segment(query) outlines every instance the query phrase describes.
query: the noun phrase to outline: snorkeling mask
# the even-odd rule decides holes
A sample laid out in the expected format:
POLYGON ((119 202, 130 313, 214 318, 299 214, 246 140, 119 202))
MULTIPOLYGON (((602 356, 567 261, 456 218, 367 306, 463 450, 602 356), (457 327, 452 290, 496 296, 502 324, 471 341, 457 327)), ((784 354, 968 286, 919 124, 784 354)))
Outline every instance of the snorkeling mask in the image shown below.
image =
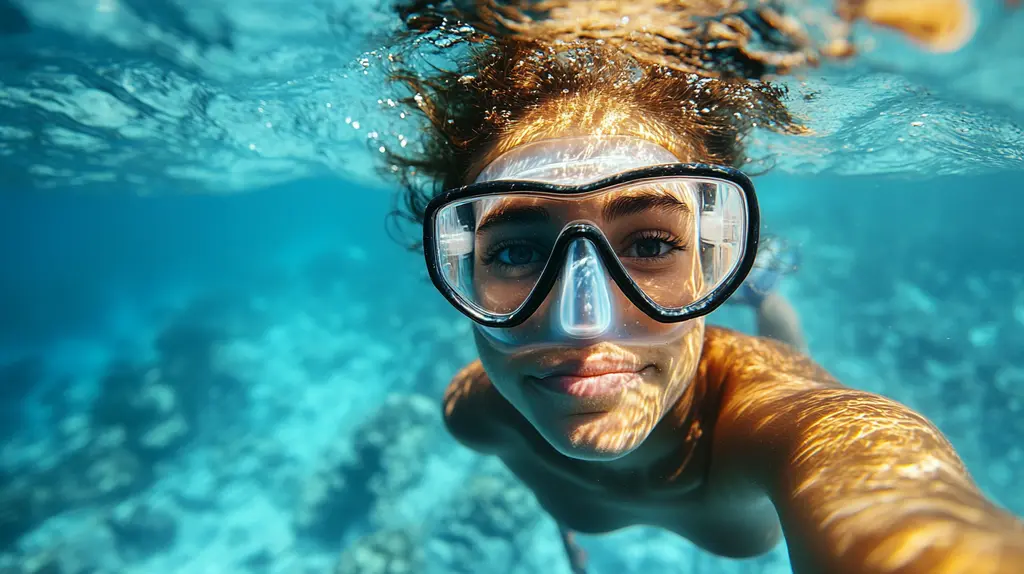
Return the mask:
POLYGON ((586 345, 601 340, 637 341, 677 336, 688 320, 703 316, 717 308, 738 288, 750 270, 757 252, 759 213, 753 185, 743 173, 727 167, 680 163, 667 149, 642 138, 623 136, 592 136, 539 141, 514 148, 489 164, 471 185, 453 189, 433 199, 426 208, 423 239, 427 267, 434 285, 457 309, 475 322, 482 333, 497 344, 515 348, 533 345, 567 344, 586 345))

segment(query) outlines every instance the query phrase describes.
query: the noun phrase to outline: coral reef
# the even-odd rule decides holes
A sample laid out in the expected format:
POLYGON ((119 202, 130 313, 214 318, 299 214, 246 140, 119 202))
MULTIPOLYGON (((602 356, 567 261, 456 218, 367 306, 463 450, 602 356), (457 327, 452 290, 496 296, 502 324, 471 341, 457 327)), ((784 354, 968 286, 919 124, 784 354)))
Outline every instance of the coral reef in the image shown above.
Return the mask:
POLYGON ((7 363, 0 363, 0 439, 5 439, 11 435, 22 422, 22 414, 25 400, 31 392, 40 386, 43 379, 43 369, 41 360, 37 357, 23 357, 7 363))
POLYGON ((388 512, 388 507, 406 490, 423 477, 426 455, 433 439, 441 429, 440 412, 435 401, 421 395, 389 395, 379 409, 357 428, 350 443, 341 442, 325 456, 321 468, 307 483, 304 500, 297 517, 298 528, 327 544, 339 544, 350 527, 364 520, 383 520, 388 512))
POLYGON ((9 564, 0 564, 0 574, 69 574, 62 567, 58 558, 53 552, 43 552, 43 553, 13 557, 9 564))
MULTIPOLYGON (((91 505, 115 503, 151 484, 159 473, 161 464, 169 460, 203 428, 204 417, 211 409, 240 406, 223 398, 237 399, 242 393, 237 382, 216 372, 211 363, 211 352, 220 334, 201 325, 181 320, 170 324, 157 338, 154 345, 155 359, 144 363, 122 360, 113 361, 98 384, 98 392, 87 413, 68 413, 56 408, 59 446, 44 464, 34 468, 21 469, 0 477, 0 548, 9 548, 26 533, 56 514, 91 505)), ((223 423, 209 429, 215 434, 222 433, 223 423)), ((46 398, 51 404, 59 393, 51 392, 46 398)), ((222 410, 215 414, 223 422, 222 410)), ((23 366, 17 372, 27 372, 23 366)))
POLYGON ((469 574, 492 568, 496 571, 511 572, 524 558, 523 553, 529 551, 528 543, 539 521, 545 516, 531 492, 500 464, 489 461, 485 469, 469 478, 465 486, 453 492, 448 503, 450 510, 443 517, 436 536, 440 544, 440 559, 444 565, 444 571, 456 574, 469 574))
POLYGON ((151 504, 132 501, 117 506, 107 519, 107 524, 114 534, 119 554, 130 558, 149 555, 169 548, 176 542, 178 526, 173 512, 167 509, 163 509, 151 504))
POLYGON ((425 567, 425 558, 422 548, 422 540, 417 529, 410 528, 379 530, 357 540, 346 549, 337 564, 333 574, 421 574, 425 567))

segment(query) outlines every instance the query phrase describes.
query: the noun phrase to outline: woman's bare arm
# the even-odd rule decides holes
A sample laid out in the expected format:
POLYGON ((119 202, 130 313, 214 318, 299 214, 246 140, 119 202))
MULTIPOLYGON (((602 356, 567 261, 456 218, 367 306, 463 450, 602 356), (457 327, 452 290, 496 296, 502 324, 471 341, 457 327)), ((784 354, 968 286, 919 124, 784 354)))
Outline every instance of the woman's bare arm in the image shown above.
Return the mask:
POLYGON ((1024 572, 1024 523, 986 498, 974 483, 950 443, 928 420, 902 405, 881 396, 842 387, 810 361, 785 348, 765 340, 736 338, 728 347, 716 350, 735 358, 722 373, 720 414, 714 432, 712 480, 766 491, 779 513, 795 572, 802 574, 946 573, 1011 574, 1024 572))

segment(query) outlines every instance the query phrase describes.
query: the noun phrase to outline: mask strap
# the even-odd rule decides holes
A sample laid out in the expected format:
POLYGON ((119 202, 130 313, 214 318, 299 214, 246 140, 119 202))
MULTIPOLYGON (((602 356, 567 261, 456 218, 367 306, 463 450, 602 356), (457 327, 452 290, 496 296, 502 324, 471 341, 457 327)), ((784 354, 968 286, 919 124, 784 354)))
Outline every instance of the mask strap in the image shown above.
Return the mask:
POLYGON ((530 180, 555 184, 582 184, 602 179, 623 171, 663 164, 678 163, 679 159, 667 149, 649 140, 632 136, 584 136, 543 140, 518 146, 496 158, 481 171, 474 182, 515 179, 530 180))

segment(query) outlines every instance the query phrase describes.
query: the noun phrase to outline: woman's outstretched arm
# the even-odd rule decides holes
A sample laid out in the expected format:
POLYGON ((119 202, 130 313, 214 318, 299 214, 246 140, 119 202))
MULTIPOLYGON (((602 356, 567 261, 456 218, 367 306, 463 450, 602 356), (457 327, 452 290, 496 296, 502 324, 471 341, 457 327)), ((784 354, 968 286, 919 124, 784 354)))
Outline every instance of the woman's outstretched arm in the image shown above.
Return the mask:
POLYGON ((966 573, 977 574, 1018 574, 1024 571, 1024 523, 986 498, 978 489, 950 443, 931 422, 904 406, 881 396, 842 387, 814 364, 788 349, 764 340, 746 340, 719 351, 735 357, 721 375, 721 405, 714 433, 712 480, 766 491, 778 510, 796 574, 966 573))

